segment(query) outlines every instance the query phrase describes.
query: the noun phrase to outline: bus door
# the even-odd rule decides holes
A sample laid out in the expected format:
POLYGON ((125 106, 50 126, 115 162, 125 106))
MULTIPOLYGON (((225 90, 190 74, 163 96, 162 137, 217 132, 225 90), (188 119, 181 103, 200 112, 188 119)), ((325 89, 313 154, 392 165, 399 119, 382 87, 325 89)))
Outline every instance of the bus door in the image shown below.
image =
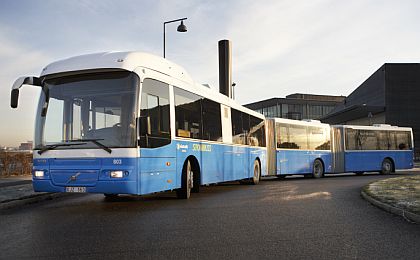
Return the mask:
POLYGON ((280 173, 276 173, 277 162, 276 161, 276 142, 275 127, 275 123, 274 119, 267 119, 265 122, 266 127, 267 153, 267 175, 275 175, 280 173))
POLYGON ((140 110, 140 116, 138 124, 139 132, 140 159, 139 162, 139 186, 140 194, 145 194, 172 189, 176 188, 177 182, 175 152, 176 147, 171 140, 169 89, 169 85, 159 81, 151 79, 145 79, 142 84, 142 88, 140 110))
POLYGON ((331 136, 332 144, 331 148, 332 152, 332 172, 335 173, 341 173, 345 171, 345 163, 344 142, 344 128, 342 127, 331 127, 331 136))
POLYGON ((231 121, 230 129, 231 133, 231 141, 234 145, 229 147, 225 157, 225 181, 232 180, 237 180, 247 178, 249 177, 249 166, 248 164, 249 150, 246 145, 247 145, 247 136, 249 132, 249 115, 235 109, 231 108, 231 121))

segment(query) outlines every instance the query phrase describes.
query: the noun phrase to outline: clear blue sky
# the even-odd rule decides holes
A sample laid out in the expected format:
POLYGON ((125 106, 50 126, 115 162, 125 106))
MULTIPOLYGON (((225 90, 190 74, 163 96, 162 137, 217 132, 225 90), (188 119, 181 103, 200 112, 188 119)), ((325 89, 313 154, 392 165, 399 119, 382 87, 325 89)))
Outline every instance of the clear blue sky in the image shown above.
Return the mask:
POLYGON ((167 58, 185 67, 198 83, 208 83, 216 88, 218 84, 217 51, 217 40, 230 39, 233 43, 233 79, 237 84, 236 98, 241 104, 273 97, 279 97, 298 92, 319 94, 348 95, 385 62, 420 62, 420 14, 420 1, 359 0, 351 1, 323 0, 303 1, 250 1, 246 0, 228 1, 158 1, 126 0, 120 1, 98 0, 67 1, 41 0, 1 0, 0 5, 0 134, 0 145, 12 146, 33 138, 34 113, 37 101, 38 90, 28 87, 22 89, 19 109, 13 110, 9 107, 10 87, 16 78, 23 75, 38 75, 43 67, 52 61, 86 53, 115 50, 139 50, 162 56, 162 22, 187 16, 188 33, 176 33, 176 24, 167 25, 167 58))

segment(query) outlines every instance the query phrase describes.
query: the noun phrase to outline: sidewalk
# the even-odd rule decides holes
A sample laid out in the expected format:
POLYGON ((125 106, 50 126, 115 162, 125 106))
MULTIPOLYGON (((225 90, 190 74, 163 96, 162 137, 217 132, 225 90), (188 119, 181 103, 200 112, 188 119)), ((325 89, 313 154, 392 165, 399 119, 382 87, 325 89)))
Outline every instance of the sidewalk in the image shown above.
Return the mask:
POLYGON ((23 175, 25 176, 20 176, 4 177, 0 178, 0 188, 5 187, 18 185, 25 184, 31 184, 32 182, 32 176, 30 175, 23 175))
POLYGON ((63 193, 57 193, 35 192, 33 191, 32 182, 32 175, 27 175, 25 176, 19 176, 3 178, 0 178, 0 209, 6 209, 28 204, 34 203, 40 201, 54 198, 63 196, 63 193))
POLYGON ((408 176, 385 179, 371 183, 362 189, 361 194, 364 198, 374 205, 394 214, 402 216, 408 220, 420 224, 420 175, 415 175, 413 176, 408 176))

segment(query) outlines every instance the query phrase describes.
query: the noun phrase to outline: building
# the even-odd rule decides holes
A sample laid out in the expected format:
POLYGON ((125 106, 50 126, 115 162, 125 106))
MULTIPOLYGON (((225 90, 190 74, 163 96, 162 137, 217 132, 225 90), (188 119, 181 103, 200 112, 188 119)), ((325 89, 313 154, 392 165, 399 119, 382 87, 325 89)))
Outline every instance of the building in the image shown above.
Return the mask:
POLYGON ((30 151, 31 151, 33 147, 33 142, 31 141, 27 141, 29 142, 22 143, 20 144, 19 149, 19 150, 30 151))
POLYGON ((244 105, 246 107, 263 114, 268 117, 276 117, 300 120, 305 119, 319 119, 326 115, 335 109, 335 107, 343 102, 345 98, 344 96, 333 96, 323 95, 303 94, 297 93, 286 96, 286 98, 273 98, 248 104, 244 105))
POLYGON ((321 119, 323 122, 331 124, 354 124, 361 125, 384 124, 412 127, 413 131, 415 146, 416 158, 420 157, 420 71, 420 63, 387 63, 382 66, 346 98, 342 105, 337 106, 332 112, 321 119))

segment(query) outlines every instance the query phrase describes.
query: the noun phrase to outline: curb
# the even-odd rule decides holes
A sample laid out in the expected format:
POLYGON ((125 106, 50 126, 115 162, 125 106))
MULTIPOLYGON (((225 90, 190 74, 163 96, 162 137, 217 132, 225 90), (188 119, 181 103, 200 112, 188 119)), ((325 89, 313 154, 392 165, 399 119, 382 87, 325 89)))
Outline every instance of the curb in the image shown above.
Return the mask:
POLYGON ((47 200, 51 200, 70 195, 66 193, 44 193, 42 194, 38 194, 27 197, 20 198, 18 199, 0 203, 0 210, 10 209, 21 206, 25 205, 32 204, 47 200))
POLYGON ((2 187, 6 187, 22 185, 27 184, 32 184, 32 180, 21 180, 19 181, 14 181, 2 183, 0 183, 0 188, 2 187))
POLYGON ((361 196, 366 200, 372 204, 380 208, 393 214, 401 216, 407 220, 411 222, 416 222, 414 223, 420 224, 420 215, 398 208, 385 203, 378 200, 369 195, 362 190, 361 192, 361 196))

